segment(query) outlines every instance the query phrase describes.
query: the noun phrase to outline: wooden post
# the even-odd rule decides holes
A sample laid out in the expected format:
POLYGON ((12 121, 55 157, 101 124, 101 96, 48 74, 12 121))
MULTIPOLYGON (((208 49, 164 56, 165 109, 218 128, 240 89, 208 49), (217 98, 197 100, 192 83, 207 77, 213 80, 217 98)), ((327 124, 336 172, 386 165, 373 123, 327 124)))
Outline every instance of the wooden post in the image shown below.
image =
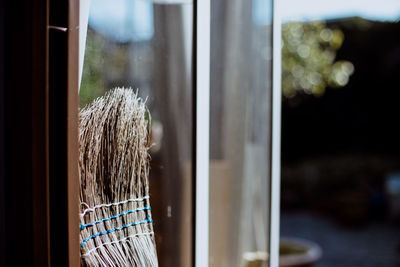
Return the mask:
POLYGON ((79 100, 78 94, 79 20, 79 0, 50 0, 49 63, 49 137, 50 169, 49 189, 50 199, 50 242, 51 266, 79 266, 80 262, 79 249, 79 226, 78 215, 79 211, 78 200, 79 184, 77 164, 78 160, 78 104, 79 100))

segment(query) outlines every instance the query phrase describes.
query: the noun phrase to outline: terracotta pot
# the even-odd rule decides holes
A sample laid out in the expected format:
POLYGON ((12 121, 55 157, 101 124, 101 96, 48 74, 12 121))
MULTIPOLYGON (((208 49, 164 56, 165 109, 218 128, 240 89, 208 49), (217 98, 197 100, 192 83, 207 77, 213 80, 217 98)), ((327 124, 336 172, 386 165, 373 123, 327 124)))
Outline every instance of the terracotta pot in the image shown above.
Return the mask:
POLYGON ((281 238, 280 243, 280 250, 279 267, 311 267, 320 259, 322 255, 322 251, 319 245, 313 242, 304 239, 296 238, 281 238))

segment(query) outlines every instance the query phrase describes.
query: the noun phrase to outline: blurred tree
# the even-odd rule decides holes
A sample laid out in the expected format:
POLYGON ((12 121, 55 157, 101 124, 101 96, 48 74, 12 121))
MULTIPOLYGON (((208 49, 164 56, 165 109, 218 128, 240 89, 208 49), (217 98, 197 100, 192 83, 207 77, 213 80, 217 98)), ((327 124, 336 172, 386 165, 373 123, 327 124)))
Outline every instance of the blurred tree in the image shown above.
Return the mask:
POLYGON ((97 33, 90 28, 89 27, 87 34, 86 46, 82 78, 79 95, 80 97, 80 106, 83 106, 89 103, 94 99, 105 94, 106 89, 103 72, 104 58, 105 49, 106 41, 105 37, 97 33))
POLYGON ((113 40, 90 27, 88 29, 82 78, 80 90, 80 106, 84 106, 94 99, 103 95, 106 91, 118 86, 129 86, 130 84, 131 69, 130 62, 130 48, 133 42, 125 42, 123 43, 113 40))
POLYGON ((287 98, 292 98, 300 92, 317 96, 322 96, 327 86, 332 87, 343 87, 348 83, 350 75, 354 72, 354 67, 352 63, 348 61, 335 61, 336 52, 341 46, 344 39, 344 35, 340 29, 330 29, 326 27, 325 23, 317 21, 309 23, 291 22, 282 25, 282 85, 283 95, 287 98))

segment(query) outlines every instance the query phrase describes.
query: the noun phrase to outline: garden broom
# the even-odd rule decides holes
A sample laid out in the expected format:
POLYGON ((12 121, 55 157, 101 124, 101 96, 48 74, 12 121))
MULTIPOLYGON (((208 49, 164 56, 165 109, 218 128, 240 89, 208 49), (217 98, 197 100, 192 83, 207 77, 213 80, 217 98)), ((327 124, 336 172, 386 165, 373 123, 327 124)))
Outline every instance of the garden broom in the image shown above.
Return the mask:
POLYGON ((148 112, 144 102, 132 89, 116 88, 105 95, 95 100, 79 112, 79 148, 80 194, 80 236, 81 266, 158 266, 153 230, 149 197, 149 156, 148 151, 150 144, 149 129, 150 121, 145 118, 148 112))

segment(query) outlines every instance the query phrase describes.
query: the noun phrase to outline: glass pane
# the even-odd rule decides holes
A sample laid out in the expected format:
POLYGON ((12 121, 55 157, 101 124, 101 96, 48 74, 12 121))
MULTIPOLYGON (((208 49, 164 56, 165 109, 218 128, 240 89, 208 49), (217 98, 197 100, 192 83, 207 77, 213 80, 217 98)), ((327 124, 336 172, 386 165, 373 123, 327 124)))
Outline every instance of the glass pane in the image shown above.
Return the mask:
POLYGON ((282 27, 282 84, 283 90, 282 113, 282 183, 281 206, 281 247, 287 252, 280 259, 281 264, 308 261, 310 265, 319 267, 342 266, 352 267, 357 266, 400 266, 400 152, 399 101, 400 93, 398 85, 400 65, 400 42, 398 38, 400 30, 400 1, 382 0, 345 1, 282 0, 282 27), (301 248, 301 253, 293 251, 294 247, 301 248))
POLYGON ((152 119, 152 132, 151 137, 154 144, 150 151, 151 156, 150 167, 150 198, 158 259, 160 266, 190 266, 192 246, 192 174, 191 170, 192 154, 192 113, 193 92, 192 85, 192 28, 193 4, 162 4, 163 1, 129 0, 91 0, 85 56, 80 94, 80 105, 84 106, 114 87, 130 87, 138 91, 139 95, 146 100, 152 119))
POLYGON ((251 264, 262 264, 257 266, 265 266, 267 261, 268 240, 269 203, 271 110, 271 52, 272 48, 271 37, 271 22, 272 2, 268 0, 211 0, 211 85, 210 173, 210 266, 254 266, 251 264))

